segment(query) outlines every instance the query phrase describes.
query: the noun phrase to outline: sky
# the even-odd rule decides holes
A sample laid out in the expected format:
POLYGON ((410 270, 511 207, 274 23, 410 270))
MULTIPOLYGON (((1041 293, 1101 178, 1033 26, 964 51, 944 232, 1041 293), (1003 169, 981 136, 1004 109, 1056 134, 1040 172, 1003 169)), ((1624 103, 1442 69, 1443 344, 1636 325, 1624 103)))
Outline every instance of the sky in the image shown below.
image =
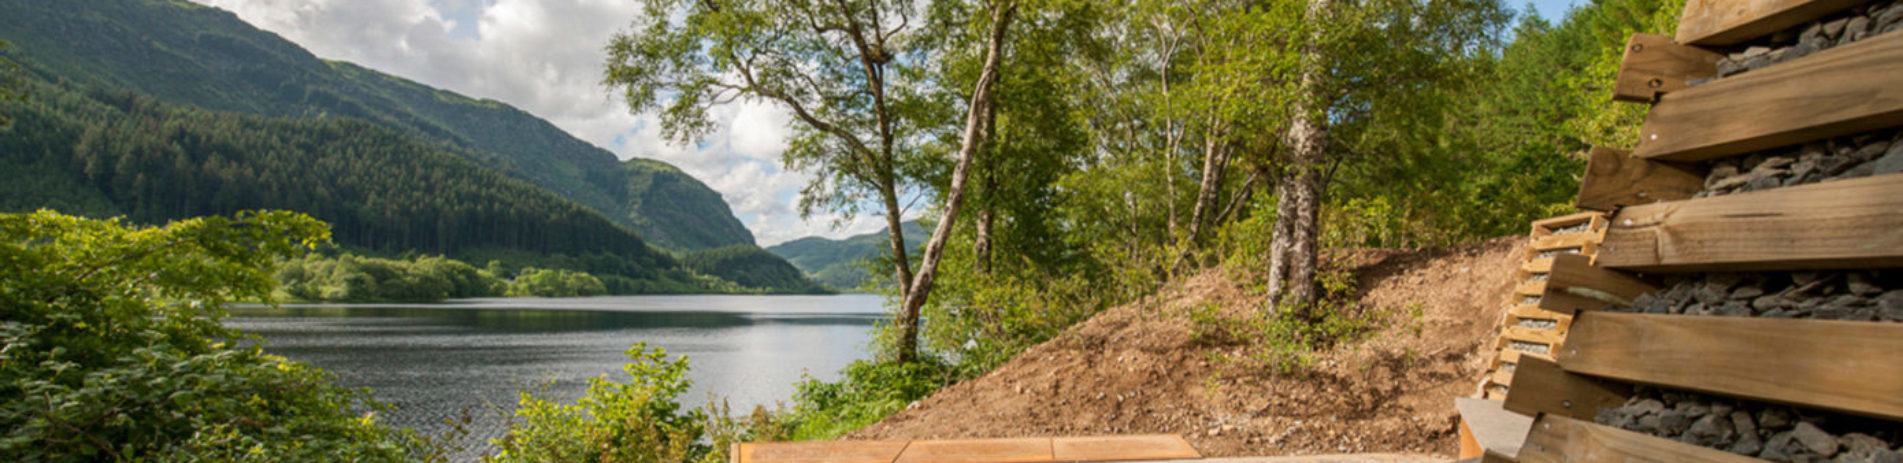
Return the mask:
MULTIPOLYGON (((820 210, 804 220, 797 211, 799 190, 812 176, 779 168, 779 156, 786 146, 791 118, 787 112, 763 103, 738 102, 713 111, 721 128, 699 143, 680 145, 661 138, 655 116, 630 114, 601 82, 605 46, 615 32, 625 29, 638 10, 639 0, 192 0, 234 12, 246 22, 298 44, 322 58, 346 61, 473 97, 501 101, 542 117, 578 138, 614 152, 619 158, 646 157, 674 164, 720 193, 763 247, 806 236, 838 238, 883 229, 883 217, 864 213, 850 220, 820 210)), ((1561 18, 1566 7, 1580 0, 1532 0, 1531 5, 1549 19, 1561 18)), ((1506 0, 1509 6, 1522 9, 1525 0, 1506 0)))

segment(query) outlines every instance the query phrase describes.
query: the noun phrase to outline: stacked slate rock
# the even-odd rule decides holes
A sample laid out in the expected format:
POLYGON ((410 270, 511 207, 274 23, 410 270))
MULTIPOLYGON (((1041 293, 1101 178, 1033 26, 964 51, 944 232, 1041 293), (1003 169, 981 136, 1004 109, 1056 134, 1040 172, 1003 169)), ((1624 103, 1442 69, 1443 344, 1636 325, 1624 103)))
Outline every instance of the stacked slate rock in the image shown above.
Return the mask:
POLYGON ((1640 386, 1637 394, 1620 407, 1600 410, 1594 421, 1600 424, 1777 462, 1903 463, 1903 424, 1824 412, 1813 412, 1786 406, 1736 400, 1688 392, 1640 386), (1859 432, 1840 432, 1854 428, 1859 432))
MULTIPOLYGON (((1715 273, 1698 276, 1669 278, 1665 290, 1637 297, 1629 310, 1645 313, 1664 314, 1703 315, 1897 322, 1903 321, 1903 269, 1808 272, 1715 273)), ((1613 310, 1626 310, 1616 307, 1607 307, 1613 310)))
POLYGON ((1903 172, 1903 130, 1887 130, 1809 143, 1802 146, 1770 150, 1729 158, 1715 162, 1706 178, 1705 189, 1694 197, 1715 196, 1833 180, 1903 172))
MULTIPOLYGON (((1869 38, 1881 34, 1903 29, 1903 1, 1887 0, 1873 3, 1782 31, 1758 42, 1747 45, 1719 60, 1717 64, 1718 77, 1728 77, 1816 53, 1823 50, 1869 38)), ((1696 85, 1704 82, 1695 81, 1688 84, 1696 85)))

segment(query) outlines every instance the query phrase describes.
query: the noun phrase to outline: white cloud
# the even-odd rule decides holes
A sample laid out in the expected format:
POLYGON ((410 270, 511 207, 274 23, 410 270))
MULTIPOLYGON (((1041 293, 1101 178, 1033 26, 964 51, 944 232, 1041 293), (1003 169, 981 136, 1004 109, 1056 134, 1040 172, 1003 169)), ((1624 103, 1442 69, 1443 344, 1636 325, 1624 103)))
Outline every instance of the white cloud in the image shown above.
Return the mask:
POLYGON ((546 119, 579 138, 615 152, 620 158, 647 157, 675 164, 721 193, 763 247, 799 237, 818 235, 836 238, 881 229, 884 220, 864 214, 834 231, 834 215, 817 215, 808 221, 797 217, 796 194, 811 176, 779 169, 778 160, 788 140, 790 115, 784 110, 757 103, 736 103, 712 111, 723 127, 696 146, 677 146, 662 140, 654 116, 630 114, 600 83, 604 45, 638 13, 637 0, 193 0, 232 11, 258 28, 276 33, 324 58, 343 60, 474 97, 500 100, 546 119))

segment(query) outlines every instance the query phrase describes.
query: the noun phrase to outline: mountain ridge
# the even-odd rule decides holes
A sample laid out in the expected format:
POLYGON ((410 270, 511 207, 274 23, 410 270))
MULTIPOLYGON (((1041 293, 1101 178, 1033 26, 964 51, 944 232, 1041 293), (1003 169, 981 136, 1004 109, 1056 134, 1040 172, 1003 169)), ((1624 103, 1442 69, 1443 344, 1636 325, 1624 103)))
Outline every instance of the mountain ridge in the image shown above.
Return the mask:
POLYGON ((752 235, 711 188, 681 171, 639 171, 646 163, 629 164, 527 112, 496 100, 473 98, 343 61, 325 60, 274 33, 253 27, 228 11, 180 0, 82 0, 70 2, 0 0, 0 39, 15 43, 14 57, 43 78, 95 82, 110 87, 129 89, 171 103, 271 117, 315 118, 350 117, 362 119, 434 145, 510 177, 521 179, 581 204, 649 238, 650 244, 678 253, 754 242, 752 235), (668 191, 639 190, 627 173, 670 177, 668 191), (656 195, 691 191, 695 194, 668 201, 652 201, 656 195))

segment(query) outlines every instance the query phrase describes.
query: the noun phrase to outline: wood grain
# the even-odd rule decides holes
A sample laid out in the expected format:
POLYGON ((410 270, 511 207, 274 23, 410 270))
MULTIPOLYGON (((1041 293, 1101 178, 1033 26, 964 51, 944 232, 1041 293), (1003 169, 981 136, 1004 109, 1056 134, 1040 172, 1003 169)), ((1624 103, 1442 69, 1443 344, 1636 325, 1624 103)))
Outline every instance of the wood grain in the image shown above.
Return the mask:
POLYGON ((1543 310, 1568 314, 1584 310, 1598 310, 1609 304, 1621 306, 1630 306, 1632 300, 1641 295, 1658 291, 1659 287, 1639 278, 1620 272, 1593 265, 1593 259, 1580 255, 1564 254, 1556 256, 1538 306, 1543 310))
POLYGON ((1518 461, 1524 463, 1573 462, 1615 462, 1755 463, 1761 460, 1714 449, 1595 424, 1587 420, 1572 419, 1564 416, 1546 415, 1538 418, 1533 425, 1527 440, 1518 453, 1518 461))
POLYGON ((1586 172, 1581 183, 1574 205, 1581 209, 1610 212, 1620 207, 1649 204, 1658 202, 1688 199, 1704 189, 1705 174, 1701 169, 1690 166, 1633 158, 1628 151, 1595 146, 1590 154, 1586 172))
POLYGON ((1645 272, 1742 271, 1882 267, 1903 265, 1903 173, 1835 181, 1777 189, 1625 208, 1616 215, 1596 258, 1602 267, 1645 272))
POLYGON ((1683 388, 1730 396, 1801 405, 1896 420, 1903 419, 1903 363, 1898 357, 1903 351, 1903 324, 1894 323, 1594 312, 1581 314, 1574 322, 1565 348, 1555 354, 1566 371, 1629 381, 1683 388))
POLYGON ((1717 73, 1716 64, 1724 55, 1703 49, 1674 43, 1671 37, 1653 34, 1634 34, 1629 38, 1623 53, 1619 72, 1615 80, 1612 97, 1616 101, 1652 103, 1661 94, 1687 88, 1688 80, 1713 78, 1717 73))
POLYGON ((1690 45, 1713 46, 1733 45, 1780 31, 1864 3, 1869 0, 1689 0, 1685 6, 1675 38, 1678 43, 1690 45))
POLYGON ((1903 85, 1897 85, 1903 73, 1903 34, 1886 34, 1837 47, 1788 62, 1664 95, 1647 115, 1634 156, 1642 158, 1682 162, 1695 162, 1903 125, 1903 85))
POLYGON ((1514 375, 1514 385, 1508 392, 1505 409, 1529 416, 1552 414, 1590 420, 1599 410, 1620 407, 1631 395, 1631 388, 1626 385, 1566 372, 1552 361, 1531 355, 1524 355, 1519 358, 1514 375))

